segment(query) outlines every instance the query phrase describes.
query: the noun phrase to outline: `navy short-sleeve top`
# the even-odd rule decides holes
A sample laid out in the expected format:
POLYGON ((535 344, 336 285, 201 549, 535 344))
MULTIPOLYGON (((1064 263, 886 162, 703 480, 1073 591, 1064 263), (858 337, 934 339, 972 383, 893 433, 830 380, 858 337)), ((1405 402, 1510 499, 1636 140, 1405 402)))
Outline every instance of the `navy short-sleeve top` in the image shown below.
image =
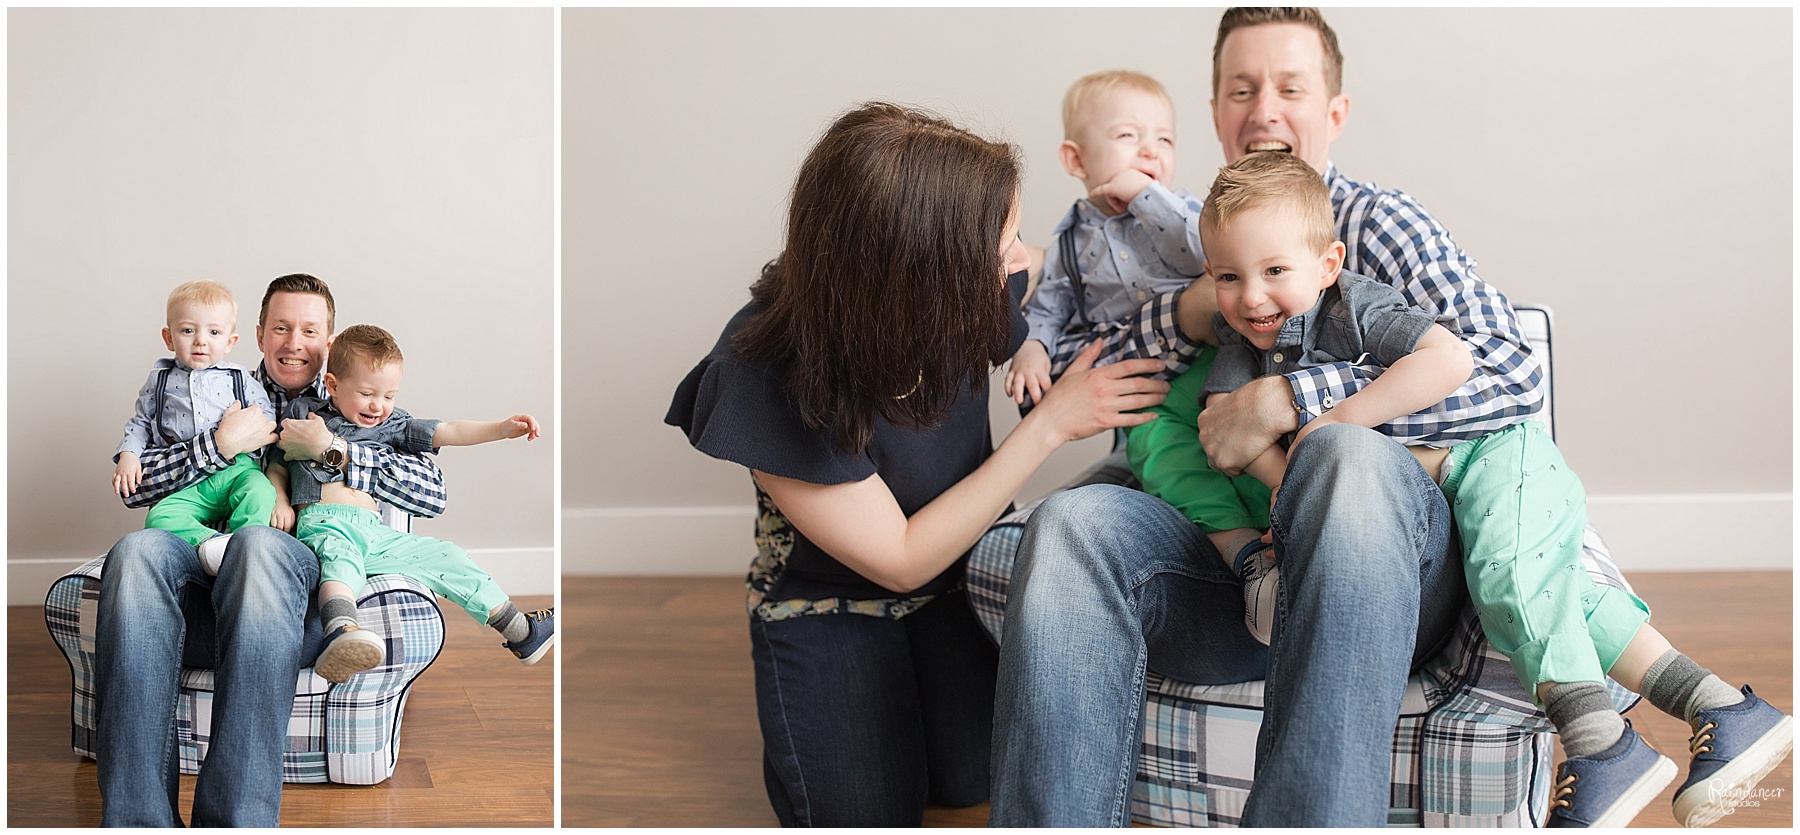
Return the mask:
MULTIPOLYGON (((903 512, 910 516, 976 469, 992 452, 986 385, 960 396, 938 426, 921 429, 899 427, 877 418, 870 442, 862 452, 847 453, 838 448, 831 432, 809 429, 783 388, 781 364, 745 360, 732 346, 733 337, 761 311, 753 302, 736 312, 707 356, 680 382, 664 421, 683 430, 696 450, 777 476, 826 485, 856 482, 879 473, 903 512)), ((750 568, 748 607, 752 615, 769 621, 808 614, 853 613, 887 617, 901 617, 959 584, 967 554, 927 584, 901 597, 855 572, 815 545, 789 523, 766 494, 758 487, 757 555, 750 568)), ((1015 316, 1013 347, 1022 340, 1022 320, 1015 316)))

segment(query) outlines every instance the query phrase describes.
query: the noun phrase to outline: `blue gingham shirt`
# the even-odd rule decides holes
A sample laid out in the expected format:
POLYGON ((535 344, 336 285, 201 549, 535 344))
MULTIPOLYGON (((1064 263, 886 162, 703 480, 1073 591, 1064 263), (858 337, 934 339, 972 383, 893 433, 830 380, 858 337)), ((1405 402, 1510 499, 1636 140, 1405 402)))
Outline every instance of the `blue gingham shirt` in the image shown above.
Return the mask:
MULTIPOLYGON (((1475 274, 1475 261, 1457 247, 1447 231, 1406 193, 1345 178, 1331 163, 1325 175, 1335 213, 1339 238, 1347 245, 1344 269, 1375 278, 1401 291, 1409 303, 1429 313, 1466 343, 1474 356, 1475 370, 1463 387, 1435 406, 1376 428, 1404 444, 1445 444, 1474 439, 1514 424, 1543 408, 1542 375, 1506 297, 1475 274)), ((1134 357, 1160 358, 1175 373, 1185 370, 1204 346, 1190 341, 1181 333, 1175 318, 1177 292, 1151 298, 1131 320, 1094 327, 1080 339, 1064 339, 1051 364, 1058 374, 1088 339, 1104 339, 1102 362, 1134 357)), ((1339 361, 1288 373, 1301 426, 1373 380, 1370 368, 1339 361)))
POLYGON ((238 399, 236 377, 242 374, 245 405, 257 407, 272 421, 276 414, 262 385, 253 378, 249 369, 234 364, 220 363, 200 369, 189 368, 173 358, 163 358, 155 363, 134 405, 134 414, 126 423, 121 442, 114 454, 114 461, 122 453, 129 452, 141 458, 150 445, 185 441, 216 427, 225 410, 238 399), (159 418, 158 399, 162 401, 159 418))
MULTIPOLYGON (((348 461, 345 468, 345 485, 362 491, 409 514, 424 517, 435 517, 445 510, 447 498, 442 472, 431 458, 424 455, 397 453, 384 446, 352 441, 348 443, 348 461)), ((143 478, 137 491, 123 500, 127 507, 146 507, 232 464, 219 453, 211 429, 181 443, 146 451, 141 458, 143 478)), ((282 414, 291 398, 282 387, 269 381, 261 364, 250 375, 265 388, 275 413, 282 414)), ((301 393, 323 399, 328 397, 320 378, 301 393)))
POLYGON ((1081 313, 1088 324, 1129 320, 1150 297, 1180 290, 1202 273, 1197 222, 1202 200, 1184 190, 1174 192, 1153 180, 1118 216, 1106 216, 1087 199, 1078 200, 1054 229, 1053 237, 1071 234, 1084 287, 1084 299, 1074 299, 1071 272, 1063 263, 1060 244, 1048 248, 1039 285, 1024 308, 1028 338, 1040 341, 1052 356, 1058 354, 1060 338, 1074 324, 1076 335, 1083 334, 1081 313))

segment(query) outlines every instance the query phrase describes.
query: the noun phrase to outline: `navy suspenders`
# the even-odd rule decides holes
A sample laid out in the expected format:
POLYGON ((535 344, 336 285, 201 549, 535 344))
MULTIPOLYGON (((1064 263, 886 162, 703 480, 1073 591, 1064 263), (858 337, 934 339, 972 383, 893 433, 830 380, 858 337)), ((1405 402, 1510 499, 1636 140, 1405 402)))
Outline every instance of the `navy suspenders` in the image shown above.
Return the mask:
POLYGON ((1085 329, 1091 325, 1085 310, 1085 290, 1073 235, 1074 227, 1072 226, 1060 235, 1058 239, 1060 260, 1063 268, 1070 278, 1073 307, 1073 313, 1078 323, 1085 329))
MULTIPOLYGON (((166 385, 173 368, 168 366, 158 372, 153 420, 151 424, 152 440, 156 442, 156 446, 168 446, 174 442, 164 443, 160 424, 166 398, 166 385)), ((236 368, 225 369, 232 377, 234 394, 237 402, 247 407, 246 388, 241 370, 236 368)), ((190 406, 193 401, 192 377, 190 373, 190 406)))

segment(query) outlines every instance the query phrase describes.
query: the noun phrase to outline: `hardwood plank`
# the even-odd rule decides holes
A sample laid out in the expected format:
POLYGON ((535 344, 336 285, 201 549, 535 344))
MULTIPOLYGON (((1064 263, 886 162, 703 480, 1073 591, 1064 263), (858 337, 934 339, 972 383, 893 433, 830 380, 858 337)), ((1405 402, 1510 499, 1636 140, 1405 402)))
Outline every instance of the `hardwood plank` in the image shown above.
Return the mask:
MULTIPOLYGON (((622 578, 564 577, 564 596, 581 622, 564 639, 562 814, 565 826, 772 826, 775 822, 763 789, 742 581, 735 578, 622 578)), ((1793 574, 1789 572, 1646 574, 1631 579, 1654 611, 1654 622, 1681 649, 1732 683, 1750 682, 1761 696, 1790 714, 1793 708, 1792 677, 1793 574)), ((1793 766, 1790 758, 1761 784, 1773 795, 1756 808, 1742 808, 1716 825, 1730 827, 1793 825, 1793 766)), ((1685 770, 1688 728, 1646 704, 1630 714, 1641 733, 1685 770)), ((933 808, 926 812, 926 826, 984 826, 987 806, 961 810, 933 808)), ((1673 826, 1670 788, 1637 818, 1633 826, 1673 826)))
MULTIPOLYGON (((445 649, 436 662, 413 686, 403 722, 400 757, 394 777, 378 785, 289 784, 284 788, 281 821, 284 826, 337 827, 404 826, 547 827, 553 824, 555 659, 560 647, 534 666, 525 667, 501 648, 498 636, 453 605, 439 601, 446 623, 445 649)), ((70 670, 45 628, 41 606, 8 608, 8 826, 98 826, 101 811, 94 764, 76 756, 69 747, 70 670)), ((550 605, 550 596, 517 597, 516 603, 526 611, 550 605)), ((194 777, 182 778, 183 815, 192 805, 194 777)))

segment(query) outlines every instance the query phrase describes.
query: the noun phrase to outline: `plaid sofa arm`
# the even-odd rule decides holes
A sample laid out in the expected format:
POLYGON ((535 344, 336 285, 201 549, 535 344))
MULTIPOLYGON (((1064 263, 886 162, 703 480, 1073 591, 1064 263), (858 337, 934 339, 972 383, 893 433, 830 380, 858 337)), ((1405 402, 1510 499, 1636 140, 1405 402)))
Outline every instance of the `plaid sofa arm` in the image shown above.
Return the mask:
MULTIPOLYGON (((411 685, 438 656, 444 644, 444 622, 431 592, 415 581, 399 575, 380 575, 370 578, 358 599, 358 616, 366 628, 385 638, 388 662, 334 687, 307 668, 297 671, 294 706, 284 753, 284 781, 373 784, 390 777, 397 758, 401 710, 411 685)), ((71 710, 73 751, 93 759, 98 721, 94 706, 94 638, 104 558, 99 556, 54 582, 45 600, 46 627, 70 664, 73 680, 71 710)), ((183 773, 196 774, 209 746, 214 675, 212 670, 183 668, 175 718, 183 773)))

